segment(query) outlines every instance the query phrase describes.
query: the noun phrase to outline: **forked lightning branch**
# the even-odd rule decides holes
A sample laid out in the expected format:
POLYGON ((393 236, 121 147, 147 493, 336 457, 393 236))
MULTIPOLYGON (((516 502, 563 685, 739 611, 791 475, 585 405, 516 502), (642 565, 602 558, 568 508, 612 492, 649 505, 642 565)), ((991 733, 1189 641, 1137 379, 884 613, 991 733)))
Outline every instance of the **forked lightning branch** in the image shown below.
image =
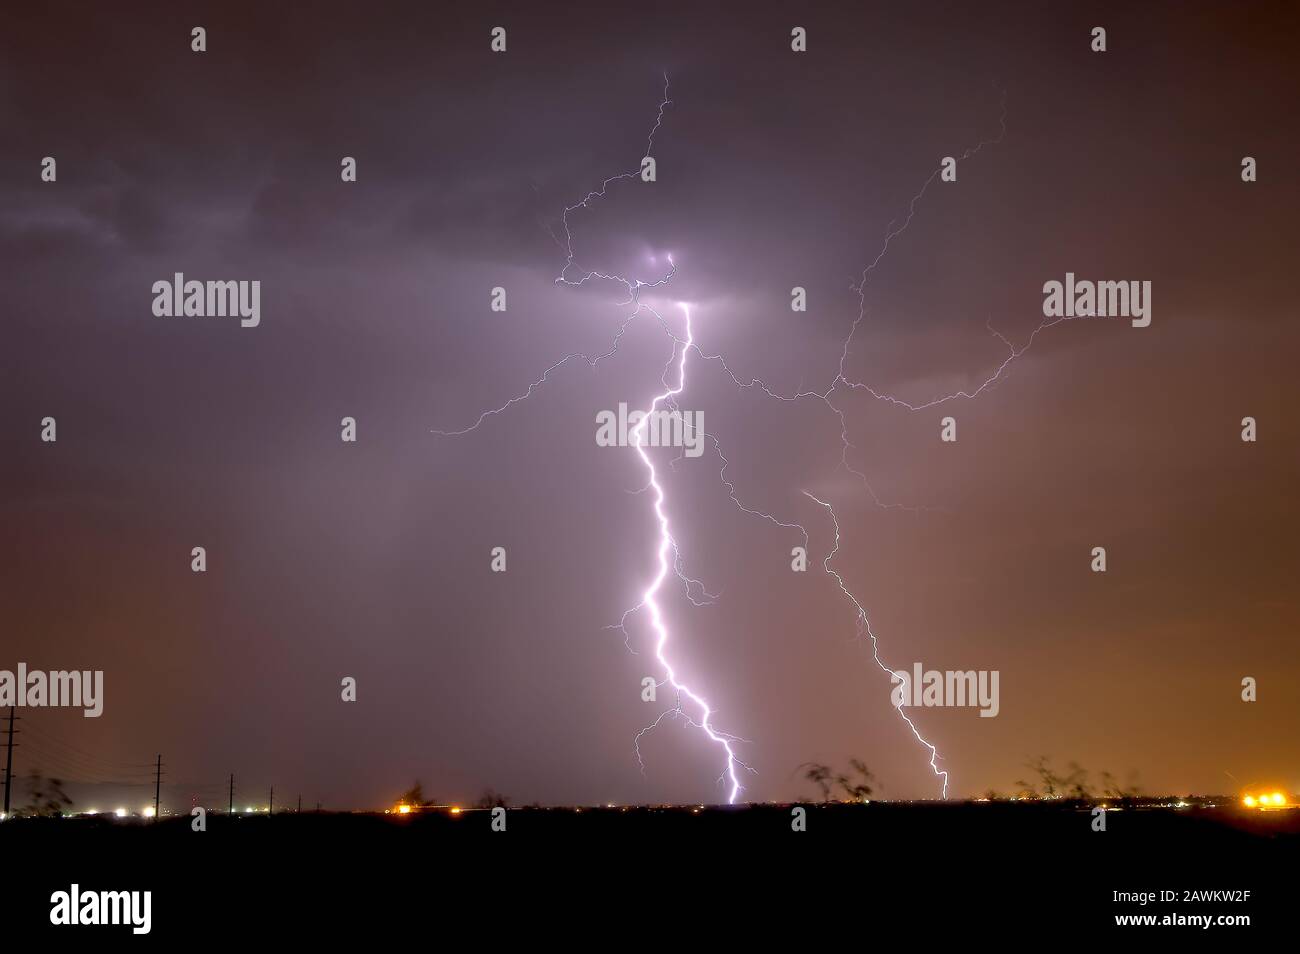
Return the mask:
MULTIPOLYGON (((499 406, 482 411, 472 423, 458 430, 433 430, 441 436, 459 436, 477 429, 491 418, 532 397, 560 367, 580 358, 592 367, 615 354, 629 325, 640 316, 651 316, 672 343, 672 355, 661 376, 659 391, 641 403, 624 402, 596 414, 596 445, 632 449, 645 472, 659 539, 647 543, 654 549, 656 571, 637 602, 612 628, 623 631, 628 649, 633 650, 628 623, 643 614, 650 626, 660 675, 644 680, 643 700, 657 700, 656 689, 669 689, 672 704, 635 736, 634 749, 644 775, 640 741, 666 720, 681 720, 717 748, 722 765, 717 781, 732 804, 742 796, 741 772, 751 771, 736 752, 744 740, 717 727, 707 685, 688 685, 679 677, 679 652, 659 600, 670 574, 675 575, 693 605, 704 584, 687 576, 673 532, 666 492, 648 448, 680 448, 680 457, 699 458, 711 443, 722 465, 718 477, 740 511, 802 536, 805 551, 811 535, 803 524, 742 503, 726 473, 729 465, 719 438, 705 430, 703 411, 683 409, 678 402, 687 387, 688 357, 692 351, 707 364, 716 364, 741 392, 756 390, 769 400, 821 402, 839 419, 842 449, 840 467, 861 480, 875 505, 884 507, 863 474, 847 463, 851 445, 844 411, 831 400, 837 390, 862 391, 905 411, 923 411, 951 401, 975 398, 997 383, 1010 364, 1028 350, 1039 332, 1077 316, 1131 316, 1136 327, 1149 325, 1150 283, 1099 283, 1101 307, 1093 310, 1090 283, 1075 283, 1071 272, 1065 289, 1057 281, 1044 284, 1044 318, 1021 347, 992 331, 1008 348, 1007 356, 978 387, 911 404, 846 376, 845 365, 854 339, 866 316, 866 285, 894 241, 911 223, 926 192, 936 180, 955 181, 956 164, 977 155, 984 146, 1000 142, 1005 132, 1005 104, 999 136, 966 149, 957 157, 944 157, 906 206, 906 215, 889 229, 881 246, 855 286, 860 306, 843 342, 838 371, 828 388, 785 395, 774 392, 756 378, 742 380, 720 354, 706 353, 697 341, 690 305, 679 302, 652 304, 644 294, 660 295, 676 276, 677 264, 666 254, 667 271, 650 281, 581 267, 576 260, 570 217, 590 208, 614 186, 645 187, 657 179, 653 143, 671 103, 665 74, 663 96, 637 168, 605 179, 600 186, 562 212, 563 236, 554 236, 566 256, 556 283, 575 288, 613 284, 626 295, 617 305, 626 309, 609 349, 593 356, 576 352, 564 355, 522 391, 499 406)), ((803 495, 826 512, 834 526, 835 548, 824 558, 823 569, 853 608, 859 638, 869 638, 872 662, 895 685, 907 674, 886 664, 866 610, 831 563, 839 551, 839 524, 830 503, 804 490, 803 495)), ((925 738, 904 708, 951 703, 919 690, 891 693, 891 703, 923 751, 946 799, 949 779, 936 746, 925 738)), ((983 673, 955 705, 980 704, 982 716, 997 715, 997 673, 983 673)), ((792 299, 796 311, 804 290, 796 287, 792 299)), ((698 677, 707 684, 709 673, 698 677)))

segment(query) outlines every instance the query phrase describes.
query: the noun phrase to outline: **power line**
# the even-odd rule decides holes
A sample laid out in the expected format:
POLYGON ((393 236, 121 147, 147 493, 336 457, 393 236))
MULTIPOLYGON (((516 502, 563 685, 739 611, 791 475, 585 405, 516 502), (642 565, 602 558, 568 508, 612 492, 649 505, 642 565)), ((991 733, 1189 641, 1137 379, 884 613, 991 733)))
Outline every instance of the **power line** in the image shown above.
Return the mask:
POLYGON ((147 779, 151 773, 145 772, 128 773, 108 772, 96 766, 78 762, 57 753, 46 751, 42 748, 27 743, 28 761, 31 770, 45 769, 49 768, 59 772, 61 776, 68 776, 67 780, 81 783, 130 782, 147 779))
POLYGON ((30 724, 26 730, 36 740, 54 747, 70 757, 114 770, 126 769, 131 770, 153 768, 153 763, 142 763, 123 761, 84 751, 54 736, 46 729, 36 724, 30 724))

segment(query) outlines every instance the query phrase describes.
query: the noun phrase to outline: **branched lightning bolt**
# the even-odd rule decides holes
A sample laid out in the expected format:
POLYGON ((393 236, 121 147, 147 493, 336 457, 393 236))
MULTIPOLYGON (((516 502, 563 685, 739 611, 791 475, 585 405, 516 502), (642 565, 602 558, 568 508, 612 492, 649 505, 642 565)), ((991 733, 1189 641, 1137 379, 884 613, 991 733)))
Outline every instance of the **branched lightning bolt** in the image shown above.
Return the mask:
MULTIPOLYGON (((744 381, 735 373, 721 354, 708 354, 693 342, 676 341, 685 348, 693 348, 704 361, 718 364, 735 385, 742 390, 757 389, 770 398, 786 402, 813 399, 825 405, 839 420, 841 445, 840 467, 861 481, 874 504, 881 509, 919 512, 933 509, 881 501, 865 474, 849 463, 849 452, 855 448, 849 437, 845 412, 831 400, 837 389, 866 392, 874 398, 914 413, 960 399, 974 399, 995 386, 1009 366, 1030 348, 1039 333, 1068 318, 1047 319, 1034 328, 1023 345, 1017 346, 988 322, 989 332, 1007 347, 1007 355, 976 388, 944 394, 921 403, 911 403, 848 377, 845 368, 852 344, 867 315, 867 289, 871 276, 886 256, 892 244, 912 223, 918 206, 942 170, 937 166, 911 197, 904 217, 890 224, 879 250, 864 267, 859 279, 849 286, 858 295, 858 311, 842 344, 836 373, 829 385, 820 391, 800 389, 792 394, 777 393, 756 376, 744 381)), ((856 608, 859 639, 864 631, 871 639, 873 660, 886 674, 894 674, 880 659, 878 640, 864 608, 848 589, 841 575, 829 566, 839 547, 839 524, 829 504, 805 491, 806 496, 830 512, 836 531, 835 548, 823 563, 823 569, 835 578, 838 587, 856 608)), ((718 437, 707 434, 722 464, 718 476, 738 510, 784 528, 801 532, 806 550, 810 536, 803 525, 777 518, 771 514, 745 505, 738 497, 734 483, 726 476, 731 462, 724 456, 718 437)), ((900 705, 897 710, 917 740, 930 751, 930 767, 942 781, 942 797, 947 798, 948 772, 939 769, 937 748, 925 739, 900 705)), ((966 148, 958 158, 963 162, 979 153, 984 147, 1000 143, 1006 135, 1006 99, 1003 93, 998 135, 966 148)))
MULTIPOLYGON (((845 412, 832 399, 838 390, 865 392, 878 400, 908 411, 923 411, 957 399, 973 399, 995 386, 1012 363, 1030 349, 1038 333, 1068 318, 1043 321, 1019 347, 989 324, 989 332, 1008 348, 1003 361, 973 390, 960 390, 912 404, 847 376, 846 365, 854 339, 867 316, 867 289, 871 276, 885 258, 893 242, 911 225, 919 204, 942 171, 937 167, 910 199, 905 217, 890 224, 880 248, 850 288, 857 294, 859 308, 842 344, 836 374, 822 390, 799 389, 791 394, 777 393, 756 376, 745 380, 730 367, 723 355, 706 353, 695 340, 688 307, 684 306, 685 337, 678 336, 659 312, 641 300, 642 290, 667 285, 676 274, 676 265, 668 257, 668 271, 652 282, 578 266, 569 216, 603 198, 613 183, 638 177, 639 168, 607 178, 594 190, 562 211, 563 240, 551 230, 551 235, 565 254, 564 266, 554 283, 577 288, 595 280, 623 286, 627 297, 617 304, 633 308, 622 320, 608 349, 594 355, 578 352, 565 354, 519 394, 499 406, 481 412, 473 424, 458 430, 434 430, 442 436, 459 436, 477 429, 488 419, 531 397, 560 367, 580 359, 592 367, 615 354, 629 325, 645 311, 653 316, 674 345, 661 379, 665 390, 653 398, 648 411, 653 414, 661 406, 680 416, 676 399, 686 387, 686 358, 692 350, 706 363, 716 363, 740 390, 758 390, 771 399, 787 402, 814 400, 824 404, 840 421, 841 468, 860 480, 876 507, 917 512, 931 509, 881 501, 864 473, 850 465, 851 444, 845 412), (667 378, 676 364, 676 384, 667 378)), ((678 577, 691 604, 702 607, 716 599, 701 582, 688 576, 665 509, 666 495, 643 442, 650 417, 647 413, 633 430, 633 445, 648 473, 648 482, 635 493, 652 492, 658 529, 657 571, 638 603, 607 629, 622 630, 628 650, 634 653, 627 624, 631 616, 646 609, 656 636, 655 657, 667 675, 657 686, 670 685, 676 694, 675 705, 635 735, 633 746, 644 774, 640 740, 666 719, 682 717, 725 751, 726 760, 719 782, 730 781, 728 801, 733 803, 743 790, 736 769, 752 770, 737 758, 733 745, 743 740, 712 725, 713 710, 707 701, 680 681, 667 655, 670 634, 657 598, 670 570, 678 577), (683 699, 691 702, 698 715, 683 710, 683 699)), ((866 612, 831 562, 839 552, 840 528, 831 504, 804 490, 804 495, 829 512, 835 529, 835 545, 822 566, 854 606, 859 639, 864 632, 871 639, 873 660, 884 673, 895 674, 880 658, 878 641, 866 612)), ((721 463, 718 477, 737 509, 782 529, 799 531, 807 549, 810 534, 804 526, 743 504, 727 471, 731 466, 716 435, 705 433, 721 463)), ((938 748, 924 738, 901 706, 895 707, 919 743, 929 751, 931 769, 942 781, 942 797, 947 797, 949 774, 938 767, 938 748)), ((665 73, 663 95, 642 156, 650 156, 667 107, 669 83, 665 73)), ((970 159, 988 145, 1000 144, 1006 132, 1006 104, 1003 96, 999 135, 964 150, 958 160, 970 159)))
MULTIPOLYGON (((635 299, 635 289, 667 283, 671 275, 649 285, 638 280, 591 270, 585 272, 576 281, 567 277, 570 268, 576 268, 569 218, 570 214, 580 209, 587 209, 593 200, 604 197, 610 185, 614 182, 636 178, 640 171, 639 165, 637 169, 606 178, 599 189, 590 192, 580 201, 566 208, 561 216, 566 239, 562 244, 552 231, 552 236, 566 253, 566 261, 560 274, 555 280, 557 284, 580 286, 593 278, 617 282, 627 287, 630 295, 628 303, 635 299)), ((673 103, 668 97, 669 81, 666 71, 663 75, 664 82, 663 95, 653 127, 648 135, 646 148, 642 157, 653 156, 654 139, 662 123, 665 109, 673 103)))
POLYGON ((736 737, 716 730, 711 723, 713 713, 709 703, 680 680, 666 654, 670 635, 656 597, 670 569, 669 552, 676 554, 672 565, 677 567, 680 576, 680 559, 664 506, 666 497, 654 465, 645 447, 644 441, 649 422, 661 404, 667 404, 685 389, 686 358, 694 341, 689 306, 683 305, 686 335, 679 348, 675 338, 672 363, 680 350, 676 385, 666 385, 667 390, 653 398, 647 412, 632 430, 633 445, 649 475, 649 485, 654 495, 654 509, 660 532, 657 554, 658 570, 635 609, 647 609, 656 636, 655 655, 666 674, 666 681, 678 695, 676 704, 638 734, 634 743, 640 760, 640 738, 659 725, 665 716, 682 714, 682 696, 687 698, 701 711, 699 720, 688 717, 689 724, 699 728, 726 752, 726 763, 720 781, 725 777, 731 783, 727 803, 734 803, 742 789, 737 773, 737 767, 746 768, 738 759, 733 748, 736 737))
MULTIPOLYGON (((475 430, 487 419, 502 413, 516 404, 528 399, 535 391, 549 380, 550 375, 569 363, 579 359, 586 361, 589 367, 595 367, 599 362, 616 354, 621 340, 632 322, 646 307, 639 301, 641 289, 666 285, 675 275, 675 266, 669 258, 669 269, 662 277, 649 282, 591 270, 585 271, 576 279, 568 277, 570 269, 581 270, 577 267, 569 216, 580 209, 588 209, 593 201, 604 197, 611 183, 636 177, 640 173, 638 169, 607 178, 598 189, 591 191, 580 201, 565 208, 562 215, 564 242, 551 230, 551 237, 560 245, 566 256, 563 268, 554 281, 570 287, 579 287, 594 279, 616 282, 626 289, 628 296, 619 306, 633 305, 633 310, 621 322, 608 350, 592 355, 577 351, 566 354, 548 368, 522 392, 497 407, 483 411, 473 423, 459 430, 434 429, 433 433, 443 436, 461 436, 475 430)), ((662 122, 664 112, 671 102, 668 96, 668 78, 665 72, 663 93, 655 122, 648 137, 644 156, 652 156, 654 138, 662 122)))
MULTIPOLYGON (((849 439, 847 421, 843 410, 832 402, 832 395, 839 389, 862 390, 877 399, 910 411, 921 411, 958 399, 973 399, 996 385, 1012 362, 1028 350, 1039 332, 1065 319, 1045 321, 1035 328, 1024 345, 1017 347, 988 323, 989 331, 1007 347, 1008 355, 974 391, 961 390, 933 398, 921 404, 913 404, 880 391, 865 383, 848 379, 845 368, 853 341, 868 312, 867 289, 871 276, 887 255, 894 241, 909 227, 915 216, 917 207, 941 172, 941 167, 936 167, 912 196, 902 220, 891 223, 877 253, 864 267, 860 278, 849 286, 857 294, 859 307, 842 346, 836 374, 827 387, 821 390, 799 390, 792 394, 781 394, 771 389, 756 376, 744 381, 735 373, 721 354, 706 354, 696 346, 696 350, 704 360, 718 363, 726 375, 741 389, 758 389, 770 398, 788 402, 810 399, 823 403, 836 415, 841 427, 841 468, 860 480, 877 507, 889 510, 925 511, 929 508, 882 502, 866 476, 849 463, 848 456, 854 446, 849 439)), ((1006 133, 1006 102, 1003 94, 998 136, 964 149, 958 160, 963 161, 976 156, 984 147, 1001 143, 1006 133)))
MULTIPOLYGON (((804 495, 826 509, 833 522, 835 534, 834 546, 823 562, 823 570, 834 577, 841 591, 852 603, 856 610, 856 624, 860 635, 864 632, 871 638, 873 659, 883 672, 893 677, 896 672, 884 664, 879 655, 879 644, 865 609, 847 587, 840 573, 830 567, 831 560, 838 554, 840 542, 840 531, 839 524, 831 505, 805 490, 804 495)), ((939 768, 937 764, 938 754, 936 747, 922 736, 916 726, 903 709, 902 699, 895 707, 920 744, 930 751, 930 765, 935 775, 942 778, 942 798, 947 799, 948 781, 948 772, 939 768)))
MULTIPOLYGON (((668 717, 684 717, 688 725, 699 729, 726 752, 726 760, 719 781, 729 780, 728 802, 734 802, 742 790, 736 769, 749 769, 737 758, 733 745, 743 740, 712 725, 713 710, 706 700, 680 680, 666 654, 669 635, 657 598, 670 567, 680 580, 691 603, 700 607, 717 598, 700 581, 687 576, 679 549, 673 539, 665 507, 666 497, 653 464, 643 445, 650 416, 645 416, 632 431, 634 447, 649 474, 648 483, 638 492, 652 491, 660 536, 657 551, 658 571, 636 606, 627 610, 613 627, 623 631, 627 648, 634 653, 626 624, 630 616, 645 608, 656 635, 655 656, 667 676, 658 686, 670 685, 677 695, 676 704, 635 735, 634 748, 644 774, 640 745, 641 738, 668 717), (698 708, 698 718, 683 711, 683 696, 698 708)), ((470 433, 495 416, 530 398, 560 367, 580 359, 592 367, 615 353, 632 320, 648 309, 667 331, 667 324, 659 313, 641 301, 642 291, 669 284, 677 269, 670 256, 666 273, 652 282, 577 266, 569 216, 605 196, 611 184, 638 176, 639 169, 607 178, 580 201, 565 208, 562 215, 563 241, 552 231, 552 237, 565 253, 565 263, 554 283, 576 288, 596 279, 623 285, 628 297, 618 305, 632 305, 632 311, 623 318, 608 350, 592 355, 580 352, 566 353, 522 392, 496 407, 481 412, 472 424, 457 430, 434 429, 435 434, 452 437, 470 433)), ((676 411, 674 399, 684 389, 686 359, 694 340, 688 307, 682 306, 686 321, 686 338, 684 342, 669 330, 673 350, 662 378, 666 390, 652 401, 649 411, 654 413, 662 402, 676 411), (677 385, 669 385, 666 379, 673 362, 677 362, 677 385)), ((663 95, 643 156, 652 156, 655 135, 661 126, 666 108, 670 105, 668 76, 665 72, 663 95)))

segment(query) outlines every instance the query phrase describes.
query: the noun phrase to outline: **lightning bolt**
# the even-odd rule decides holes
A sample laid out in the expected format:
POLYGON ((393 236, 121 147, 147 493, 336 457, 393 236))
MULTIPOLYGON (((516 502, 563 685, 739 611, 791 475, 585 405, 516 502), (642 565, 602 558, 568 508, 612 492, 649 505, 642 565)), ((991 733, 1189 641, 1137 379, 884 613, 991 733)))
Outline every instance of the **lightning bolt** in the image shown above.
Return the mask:
MULTIPOLYGON (((1031 348, 1039 333, 1069 318, 1046 319, 1031 331, 1024 344, 1017 346, 986 321, 989 332, 1008 349, 1002 361, 972 390, 962 389, 914 404, 849 377, 845 370, 852 344, 868 314, 867 290, 871 277, 885 259, 894 241, 910 227, 922 200, 943 169, 937 166, 911 197, 904 217, 889 224, 879 249, 850 287, 858 297, 858 311, 842 344, 835 376, 823 390, 799 390, 792 394, 777 393, 756 376, 744 380, 734 372, 722 354, 708 354, 692 341, 676 341, 685 348, 693 348, 703 361, 716 363, 740 390, 756 389, 771 399, 787 402, 814 400, 826 406, 837 417, 840 427, 841 453, 839 467, 860 480, 871 500, 879 509, 918 512, 934 509, 882 501, 865 474, 851 465, 848 454, 855 448, 849 437, 845 411, 831 400, 838 389, 864 392, 875 399, 910 412, 921 412, 956 400, 972 400, 999 384, 1008 368, 1031 348)), ((849 589, 840 573, 830 567, 831 559, 839 553, 840 536, 838 520, 830 504, 804 490, 803 494, 829 512, 835 529, 835 546, 823 563, 823 570, 833 577, 842 593, 855 607, 858 638, 864 633, 871 639, 873 659, 877 666, 892 677, 895 673, 880 658, 879 643, 865 609, 849 589)), ((806 550, 809 544, 809 532, 803 525, 745 505, 738 496, 734 483, 726 476, 730 463, 723 453, 719 439, 707 434, 722 465, 718 475, 732 502, 745 513, 784 528, 801 532, 806 550)), ((949 774, 938 767, 939 754, 935 745, 926 740, 900 704, 896 709, 918 742, 930 752, 930 768, 942 782, 942 798, 947 798, 949 774)), ((1002 93, 998 135, 964 149, 957 161, 971 159, 986 147, 1001 143, 1006 134, 1006 95, 1002 93)))
MULTIPOLYGON (((658 598, 670 571, 681 581, 689 602, 700 607, 717 598, 699 581, 688 576, 667 515, 665 491, 643 441, 651 415, 662 406, 680 417, 676 399, 685 389, 687 357, 693 350, 705 364, 716 364, 740 391, 756 390, 771 399, 787 402, 814 400, 824 405, 839 419, 841 446, 840 467, 860 481, 877 508, 918 512, 930 509, 881 500, 864 473, 851 465, 849 455, 855 448, 849 437, 845 411, 831 399, 840 390, 865 392, 875 399, 910 412, 924 411, 955 400, 974 399, 997 385, 1013 362, 1029 350, 1038 334, 1066 318, 1043 321, 1019 347, 988 323, 989 332, 1007 348, 1006 356, 978 386, 912 403, 847 376, 846 365, 855 338, 868 316, 867 289, 872 275, 885 259, 893 243, 912 224, 919 204, 942 171, 937 167, 910 199, 905 216, 889 224, 880 248, 850 287, 858 296, 858 308, 841 347, 836 372, 829 384, 820 390, 799 389, 791 394, 778 393, 756 376, 745 380, 729 366, 723 355, 704 352, 695 339, 689 306, 682 305, 686 335, 678 336, 660 313, 641 299, 643 291, 668 285, 677 272, 670 256, 666 273, 652 281, 582 267, 577 263, 570 217, 605 197, 612 184, 639 176, 639 168, 610 177, 562 212, 563 238, 547 228, 566 258, 555 284, 578 288, 596 280, 622 286, 627 295, 618 305, 632 307, 621 321, 608 349, 595 354, 576 352, 563 355, 524 390, 498 406, 482 411, 474 422, 458 430, 433 430, 441 436, 460 436, 476 430, 488 420, 529 398, 565 365, 580 360, 592 367, 615 354, 631 323, 645 312, 653 316, 672 343, 672 351, 661 379, 665 390, 656 395, 632 433, 632 444, 648 475, 647 483, 635 493, 651 493, 659 534, 656 550, 657 570, 637 604, 624 612, 618 623, 605 628, 622 631, 627 649, 635 654, 627 624, 633 615, 646 610, 655 636, 655 657, 666 675, 657 686, 671 685, 677 702, 634 736, 634 749, 644 775, 645 767, 640 748, 641 739, 668 718, 683 718, 722 750, 726 758, 718 783, 729 782, 728 803, 734 803, 743 790, 737 770, 754 771, 737 757, 734 746, 744 740, 714 727, 712 705, 680 679, 667 654, 671 638, 658 598), (676 364, 676 383, 666 380, 676 364), (683 709, 684 699, 693 707, 694 715, 683 709)), ((834 547, 821 564, 855 608, 858 639, 865 633, 872 643, 872 659, 885 674, 895 674, 880 658, 879 643, 865 609, 830 563, 840 552, 840 526, 831 504, 804 490, 803 495, 829 512, 835 531, 834 547)), ((810 535, 805 526, 743 504, 728 471, 731 465, 717 436, 705 433, 720 461, 719 479, 738 510, 783 529, 799 531, 808 547, 810 535)), ((939 767, 937 746, 926 740, 900 704, 897 711, 920 745, 929 751, 931 769, 942 782, 942 796, 947 798, 949 774, 939 767)), ((664 74, 663 95, 642 156, 653 155, 654 140, 670 104, 668 76, 664 74)), ((987 146, 1000 143, 1006 134, 1006 100, 1003 94, 999 134, 962 151, 959 162, 971 158, 987 146)))
MULTIPOLYGON (((666 718, 684 716, 688 725, 699 729, 725 752, 725 763, 718 782, 729 781, 728 802, 732 804, 742 791, 737 769, 752 770, 737 758, 733 745, 743 740, 714 727, 712 706, 679 678, 667 655, 670 634, 657 598, 671 568, 684 585, 688 599, 695 605, 705 605, 715 598, 701 582, 686 575, 681 555, 674 540, 665 507, 666 496, 644 442, 649 419, 662 403, 678 414, 674 399, 685 387, 686 358, 694 342, 689 307, 683 304, 686 339, 674 335, 660 313, 641 301, 642 292, 669 284, 677 270, 670 256, 667 271, 658 279, 648 281, 578 266, 570 217, 605 196, 614 183, 638 177, 639 168, 610 177, 562 212, 563 240, 551 230, 551 236, 565 253, 565 262, 554 283, 576 288, 593 281, 613 282, 624 287, 628 297, 617 304, 633 308, 623 319, 608 349, 593 355, 578 351, 563 355, 524 390, 498 406, 482 411, 471 424, 456 430, 433 429, 433 433, 447 437, 462 436, 478 429, 489 419, 528 399, 565 365, 580 360, 592 367, 617 353, 621 341, 631 323, 643 312, 652 313, 674 343, 664 378, 675 361, 677 365, 677 386, 663 382, 666 390, 652 400, 648 412, 631 432, 633 446, 648 474, 646 489, 654 494, 653 508, 659 527, 656 573, 636 605, 626 611, 614 627, 624 632, 627 649, 634 653, 626 624, 631 615, 646 609, 656 638, 655 655, 666 676, 659 686, 670 685, 677 696, 677 704, 635 735, 634 746, 643 775, 645 768, 640 749, 641 739, 666 718), (688 715, 683 708, 683 698, 697 709, 697 716, 688 715)), ((663 95, 642 156, 652 156, 655 136, 672 101, 668 97, 669 81, 665 72, 663 95)))
MULTIPOLYGON (((457 430, 432 429, 432 433, 447 437, 462 436, 479 428, 485 421, 502 413, 528 398, 548 381, 551 375, 572 361, 582 360, 592 367, 617 353, 619 345, 629 326, 647 308, 640 301, 641 290, 666 285, 674 277, 676 269, 670 258, 668 271, 658 279, 649 282, 588 269, 575 279, 569 277, 570 269, 582 271, 577 265, 569 216, 581 209, 589 209, 594 201, 605 196, 609 187, 615 182, 639 176, 639 168, 606 178, 599 188, 591 191, 581 200, 565 208, 561 217, 564 231, 564 242, 548 227, 551 237, 561 248, 566 256, 563 268, 553 283, 579 288, 594 279, 614 282, 623 286, 629 296, 617 306, 633 305, 633 310, 621 322, 608 349, 593 356, 580 351, 565 354, 547 369, 522 392, 510 398, 499 406, 482 411, 472 424, 457 430)), ((669 82, 665 72, 663 93, 655 122, 648 137, 644 156, 652 156, 655 136, 662 122, 665 110, 672 102, 668 97, 669 82)))
MULTIPOLYGON (((881 660, 879 653, 879 644, 865 609, 848 588, 839 572, 830 567, 831 560, 838 554, 840 543, 840 529, 838 521, 831 505, 807 491, 803 491, 804 495, 828 511, 835 530, 834 546, 823 562, 823 569, 835 579, 842 593, 855 607, 859 635, 865 631, 872 643, 873 659, 882 671, 893 677, 896 673, 881 660)), ((936 746, 922 736, 914 723, 903 710, 902 699, 895 707, 919 743, 930 751, 929 763, 935 775, 942 779, 942 798, 947 799, 949 773, 937 766, 938 754, 936 746)))
POLYGON ((659 540, 657 550, 657 571, 638 604, 629 613, 643 608, 648 611, 651 624, 656 636, 655 656, 666 675, 666 681, 677 694, 677 704, 640 732, 634 742, 640 761, 640 740, 648 732, 659 725, 665 716, 683 714, 681 698, 688 698, 701 713, 698 721, 688 716, 688 724, 698 728, 725 751, 726 759, 720 780, 729 779, 728 803, 733 805, 742 790, 736 768, 747 768, 736 756, 733 743, 740 741, 737 737, 718 731, 711 723, 713 712, 708 702, 680 680, 667 656, 667 648, 670 636, 657 596, 670 570, 669 552, 675 553, 673 565, 681 577, 680 558, 664 506, 666 497, 653 462, 646 450, 644 439, 649 422, 661 403, 667 406, 685 389, 687 356, 694 342, 689 306, 682 304, 685 321, 685 338, 679 341, 674 335, 673 351, 669 364, 678 359, 677 385, 665 384, 666 390, 653 399, 646 413, 631 432, 633 445, 648 473, 648 485, 654 496, 653 508, 659 527, 659 540))

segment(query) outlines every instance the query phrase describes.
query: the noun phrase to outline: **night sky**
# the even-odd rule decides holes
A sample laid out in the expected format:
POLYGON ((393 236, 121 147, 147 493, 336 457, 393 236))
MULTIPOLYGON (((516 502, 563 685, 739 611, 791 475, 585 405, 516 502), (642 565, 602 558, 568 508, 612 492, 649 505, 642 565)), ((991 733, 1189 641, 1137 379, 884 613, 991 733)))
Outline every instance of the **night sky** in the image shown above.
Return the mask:
POLYGON ((662 677, 638 599, 654 573, 657 528, 633 448, 597 447, 595 413, 625 403, 644 408, 662 389, 674 341, 642 310, 618 340, 617 354, 567 362, 529 396, 468 434, 446 437, 523 392, 566 355, 611 347, 631 308, 624 287, 598 280, 564 287, 563 212, 612 176, 637 171, 665 91, 655 182, 618 180, 569 220, 578 268, 669 283, 642 292, 678 335, 678 300, 693 303, 681 406, 702 412, 729 463, 725 476, 743 505, 810 532, 810 570, 790 570, 802 534, 742 512, 721 480, 714 446, 670 467, 675 451, 654 450, 685 572, 719 597, 697 608, 672 576, 662 591, 679 673, 715 706, 715 724, 743 739, 745 798, 812 794, 800 762, 864 759, 886 799, 940 794, 927 757, 892 708, 853 609, 821 562, 835 545, 829 502, 842 527, 833 566, 867 611, 890 666, 1000 671, 1000 711, 909 709, 961 797, 1014 791, 1030 757, 1135 779, 1145 792, 1232 792, 1258 781, 1300 789, 1296 29, 1285 4, 31 4, 8 12, 0 41, 0 667, 105 670, 105 712, 28 710, 14 770, 128 782, 161 752, 168 802, 262 804, 267 787, 331 807, 382 807, 418 778, 443 801, 473 799, 488 785, 520 804, 724 801, 719 749, 679 717, 632 743, 671 702, 640 699, 644 676, 662 677), (981 385, 1043 322, 1043 283, 1072 273, 1152 283, 1152 324, 1076 318, 1043 331, 977 398, 916 410, 841 385, 829 397, 844 416, 852 470, 841 467, 840 423, 826 392, 860 307, 853 287, 944 158, 981 146, 952 183, 932 180, 872 273, 844 368, 847 379, 918 406, 981 385), (154 317, 153 282, 186 278, 261 281, 261 320, 154 317), (808 28, 808 52, 790 51, 790 28, 808 28), (207 548, 208 572, 190 572, 190 548, 207 548), (1241 678, 1258 679, 1259 702, 1241 702, 1241 678), (1090 29, 1108 29, 1108 52, 1090 51, 1090 29), (508 29, 508 52, 492 53, 489 30, 508 29), (939 441, 941 417, 959 422, 956 443, 939 441), (207 28, 207 53, 190 50, 190 28, 207 28), (1258 182, 1241 181, 1241 157, 1258 159, 1258 182), (491 573, 492 547, 506 547, 509 570, 491 573), (41 418, 57 418, 57 443, 41 442, 41 418), (357 182, 340 181, 340 159, 357 158, 357 182), (341 442, 339 419, 354 416, 357 443, 341 442), (340 679, 358 679, 358 701, 340 700, 340 679), (41 182, 41 158, 57 158, 57 182, 41 182), (508 311, 489 308, 493 286, 508 289, 508 311), (1240 440, 1242 417, 1258 420, 1259 440, 1240 440), (1090 571, 1091 548, 1104 546, 1105 573, 1090 571), (803 286, 808 310, 792 312, 790 289, 803 286))

